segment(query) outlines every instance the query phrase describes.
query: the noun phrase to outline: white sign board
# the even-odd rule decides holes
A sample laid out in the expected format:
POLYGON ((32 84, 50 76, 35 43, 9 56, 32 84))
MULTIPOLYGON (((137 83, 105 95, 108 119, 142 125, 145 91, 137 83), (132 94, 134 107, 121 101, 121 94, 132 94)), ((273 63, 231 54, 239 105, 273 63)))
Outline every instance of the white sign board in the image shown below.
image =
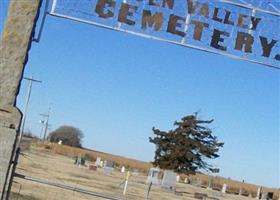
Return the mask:
MULTIPOLYGON (((51 12, 52 15, 86 23, 113 30, 120 31, 152 39, 163 41, 174 44, 213 53, 219 54, 252 62, 280 69, 280 5, 267 2, 272 7, 263 6, 250 4, 242 3, 236 0, 134 0, 53 0, 51 12)), ((245 0, 244 2, 255 0, 245 0)))

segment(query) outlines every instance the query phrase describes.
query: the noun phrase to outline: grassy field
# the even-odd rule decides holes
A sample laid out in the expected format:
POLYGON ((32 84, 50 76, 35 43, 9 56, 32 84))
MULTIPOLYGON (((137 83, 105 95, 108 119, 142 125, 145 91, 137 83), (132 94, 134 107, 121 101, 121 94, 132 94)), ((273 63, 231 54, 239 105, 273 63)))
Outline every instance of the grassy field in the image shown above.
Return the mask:
POLYGON ((110 154, 98 151, 91 150, 87 149, 76 148, 63 145, 59 145, 54 143, 47 144, 49 145, 39 144, 33 143, 33 147, 42 148, 47 148, 51 150, 54 153, 67 156, 70 157, 78 156, 79 155, 87 158, 92 161, 95 161, 97 157, 101 157, 103 161, 104 160, 111 160, 115 162, 115 165, 120 166, 126 166, 126 168, 134 169, 138 169, 139 171, 146 172, 153 166, 149 163, 133 159, 127 158, 120 156, 110 154))
MULTIPOLYGON (((121 198, 121 199, 138 200, 143 200, 145 196, 148 187, 145 183, 146 179, 146 174, 142 173, 133 173, 129 180, 127 192, 125 196, 122 195, 125 178, 126 175, 117 169, 111 175, 105 175, 103 169, 100 168, 96 171, 90 171, 87 166, 79 167, 73 164, 75 162, 71 157, 75 155, 62 155, 61 149, 59 155, 58 148, 60 147, 48 147, 40 145, 32 145, 29 151, 24 152, 24 155, 20 157, 19 165, 16 173, 18 173, 44 180, 48 180, 53 182, 65 184, 70 186, 108 195, 121 198)), ((13 186, 13 194, 12 199, 24 200, 28 199, 33 200, 41 200, 45 199, 52 200, 64 199, 68 200, 95 199, 100 199, 100 198, 78 193, 74 191, 70 191, 25 180, 16 177, 13 186)), ((214 190, 209 190, 188 184, 183 183, 177 183, 176 193, 167 192, 161 190, 160 186, 153 186, 151 190, 150 197, 151 200, 193 200, 195 192, 204 193, 208 195, 209 199, 232 200, 247 200, 252 198, 230 194, 220 195, 220 193, 214 190)), ((67 147, 62 147, 64 150, 68 149, 67 154, 72 154, 67 147)), ((111 154, 111 157, 106 159, 114 160, 111 154)), ((142 167, 143 162, 140 162, 142 167)), ((121 159, 121 157, 116 158, 121 159)))

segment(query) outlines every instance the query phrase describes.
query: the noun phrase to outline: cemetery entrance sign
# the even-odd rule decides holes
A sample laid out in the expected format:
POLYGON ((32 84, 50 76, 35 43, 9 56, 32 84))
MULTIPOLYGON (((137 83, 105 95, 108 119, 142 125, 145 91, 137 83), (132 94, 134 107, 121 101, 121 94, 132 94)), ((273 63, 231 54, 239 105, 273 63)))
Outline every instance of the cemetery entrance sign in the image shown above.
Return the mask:
MULTIPOLYGON (((240 59, 280 69, 280 10, 275 5, 271 5, 270 9, 259 5, 247 4, 236 0, 203 0, 82 0, 78 1, 68 0, 53 0, 51 11, 51 15, 61 17, 94 25, 105 28, 124 32, 144 37, 163 41, 187 47, 240 59)), ((247 0, 242 2, 254 2, 254 0, 247 0)))

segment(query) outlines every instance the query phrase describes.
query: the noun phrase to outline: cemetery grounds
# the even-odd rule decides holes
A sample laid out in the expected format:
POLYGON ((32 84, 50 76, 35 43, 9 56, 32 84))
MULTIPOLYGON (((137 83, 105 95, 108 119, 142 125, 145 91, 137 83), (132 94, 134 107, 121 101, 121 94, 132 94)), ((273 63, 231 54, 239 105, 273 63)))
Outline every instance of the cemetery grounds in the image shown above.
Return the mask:
MULTIPOLYGON (((63 184, 77 188, 108 195, 116 198, 130 200, 144 200, 149 186, 145 183, 147 175, 143 173, 132 173, 129 179, 126 195, 123 197, 123 191, 126 174, 116 169, 114 171, 111 175, 104 174, 104 170, 98 167, 97 171, 90 171, 87 165, 79 167, 74 164, 74 160, 73 158, 60 155, 47 150, 47 149, 31 146, 29 150, 23 152, 19 159, 19 164, 16 173, 21 174, 39 179, 63 184)), ((101 198, 79 193, 73 190, 66 190, 51 186, 15 177, 12 189, 12 195, 11 199, 20 200, 64 200, 101 199, 101 198)), ((193 185, 182 183, 177 183, 176 188, 176 194, 173 192, 163 191, 160 186, 152 186, 149 197, 150 200, 190 200, 194 199, 194 192, 208 194, 208 199, 231 200, 241 200, 252 199, 252 198, 235 195, 226 194, 221 196, 219 192, 198 187, 193 185)))

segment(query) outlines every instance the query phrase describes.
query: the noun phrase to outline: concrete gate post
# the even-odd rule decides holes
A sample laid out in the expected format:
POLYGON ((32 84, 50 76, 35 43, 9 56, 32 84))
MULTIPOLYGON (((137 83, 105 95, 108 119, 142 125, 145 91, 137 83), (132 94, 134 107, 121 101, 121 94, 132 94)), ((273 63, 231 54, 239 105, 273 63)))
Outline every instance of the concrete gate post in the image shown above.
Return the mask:
POLYGON ((9 173, 10 165, 14 151, 15 144, 17 139, 17 135, 19 131, 22 114, 16 107, 16 98, 18 94, 23 72, 28 56, 28 52, 31 42, 41 3, 41 0, 11 0, 10 2, 8 14, 0 43, 0 197, 3 198, 8 185, 6 183, 9 178, 9 173))

